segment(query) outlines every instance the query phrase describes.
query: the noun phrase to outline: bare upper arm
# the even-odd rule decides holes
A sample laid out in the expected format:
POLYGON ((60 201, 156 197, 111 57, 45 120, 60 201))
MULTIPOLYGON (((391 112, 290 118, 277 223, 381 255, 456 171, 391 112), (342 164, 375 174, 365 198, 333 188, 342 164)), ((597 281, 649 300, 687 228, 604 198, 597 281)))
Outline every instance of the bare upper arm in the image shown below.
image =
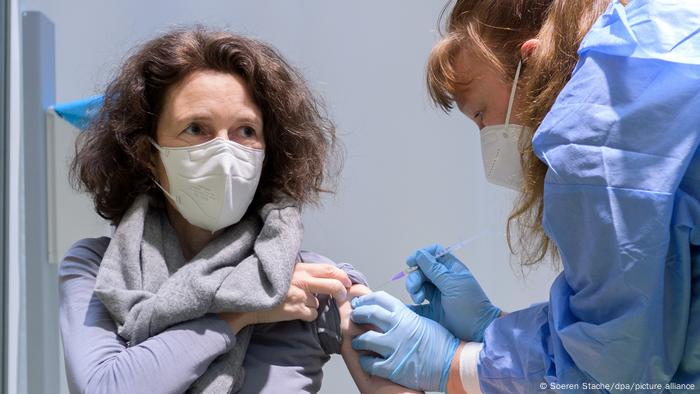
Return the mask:
POLYGON ((372 328, 354 324, 350 319, 350 315, 352 308, 349 302, 354 298, 370 293, 372 291, 366 286, 357 284, 351 287, 346 301, 338 303, 341 322, 342 341, 341 346, 341 354, 351 375, 361 393, 393 394, 398 393, 418 393, 419 391, 411 390, 387 380, 374 376, 370 376, 362 370, 359 361, 360 353, 353 349, 351 345, 352 339, 356 336, 372 328))

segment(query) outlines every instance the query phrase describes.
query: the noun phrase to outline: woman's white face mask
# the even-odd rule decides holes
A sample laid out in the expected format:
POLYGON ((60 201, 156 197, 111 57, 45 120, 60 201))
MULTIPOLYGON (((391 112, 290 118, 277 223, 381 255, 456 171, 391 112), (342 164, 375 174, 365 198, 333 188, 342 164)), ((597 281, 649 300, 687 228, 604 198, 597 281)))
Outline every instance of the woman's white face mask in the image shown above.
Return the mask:
POLYGON ((169 192, 157 183, 166 195, 170 198, 181 215, 191 224, 213 232, 238 222, 243 217, 254 197, 262 171, 265 150, 248 147, 229 140, 218 137, 201 144, 184 147, 162 147, 151 139, 151 143, 160 151, 160 156, 168 178, 169 192))
POLYGON ((527 130, 524 126, 509 124, 517 85, 523 61, 519 61, 509 100, 506 117, 505 124, 487 126, 480 130, 482 158, 487 182, 519 191, 522 184, 522 173, 521 156, 518 143, 520 135, 527 130))

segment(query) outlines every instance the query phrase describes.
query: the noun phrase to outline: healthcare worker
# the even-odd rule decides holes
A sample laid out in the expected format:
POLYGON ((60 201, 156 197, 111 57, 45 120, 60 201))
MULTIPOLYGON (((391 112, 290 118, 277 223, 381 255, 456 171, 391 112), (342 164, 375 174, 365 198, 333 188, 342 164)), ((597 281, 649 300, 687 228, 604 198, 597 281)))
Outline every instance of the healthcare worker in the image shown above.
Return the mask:
POLYGON ((468 268, 451 254, 435 259, 440 245, 421 249, 408 259, 408 265, 420 267, 407 278, 407 288, 416 305, 408 306, 382 291, 353 300, 352 321, 377 327, 353 339, 354 348, 368 352, 360 361, 367 372, 413 388, 467 393, 602 392, 692 392, 700 388, 700 151, 700 1, 657 0, 523 0, 458 0, 448 17, 445 35, 433 50, 428 66, 428 82, 433 99, 446 110, 454 104, 479 126, 486 177, 490 182, 519 189, 520 196, 508 224, 518 225, 521 255, 526 265, 542 260, 548 251, 560 259, 563 270, 550 289, 549 301, 507 314, 492 304, 468 268))

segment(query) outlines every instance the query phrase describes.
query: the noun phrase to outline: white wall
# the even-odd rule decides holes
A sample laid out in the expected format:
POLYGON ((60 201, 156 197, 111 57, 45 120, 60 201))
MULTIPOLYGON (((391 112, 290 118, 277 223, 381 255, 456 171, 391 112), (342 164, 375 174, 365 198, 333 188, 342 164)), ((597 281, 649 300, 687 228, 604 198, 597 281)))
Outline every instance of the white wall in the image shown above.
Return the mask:
MULTIPOLYGON (((457 253, 471 268, 494 302, 507 310, 525 307, 533 302, 545 300, 553 273, 546 268, 531 274, 526 282, 515 274, 517 262, 510 262, 504 238, 504 224, 512 194, 484 183, 476 126, 457 114, 446 115, 433 108, 427 97, 424 81, 425 60, 436 38, 435 26, 443 1, 399 0, 369 1, 310 0, 276 1, 267 0, 175 2, 171 1, 20 0, 23 9, 43 11, 56 25, 56 95, 59 102, 81 98, 99 92, 129 48, 175 24, 202 23, 218 27, 226 27, 273 43, 303 72, 312 85, 324 97, 338 126, 348 155, 337 196, 327 198, 323 209, 306 211, 305 247, 357 266, 375 286, 403 267, 404 258, 418 247, 435 242, 449 244, 479 233, 488 235, 457 253)), ((332 360, 326 371, 325 393, 356 392, 339 357, 332 360)), ((400 283, 386 289, 408 302, 400 283)))

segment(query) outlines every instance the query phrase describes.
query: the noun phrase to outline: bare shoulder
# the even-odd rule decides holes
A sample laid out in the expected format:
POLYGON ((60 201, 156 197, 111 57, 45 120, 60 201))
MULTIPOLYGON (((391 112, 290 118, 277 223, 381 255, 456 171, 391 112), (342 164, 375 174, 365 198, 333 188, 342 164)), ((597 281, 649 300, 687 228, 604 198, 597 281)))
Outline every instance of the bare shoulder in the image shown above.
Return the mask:
POLYGON ((361 393, 386 394, 397 394, 420 393, 422 392, 409 389, 382 378, 375 376, 371 376, 362 370, 359 360, 361 354, 357 351, 353 349, 351 344, 353 338, 369 330, 376 329, 372 326, 356 325, 351 321, 350 316, 352 309, 350 302, 353 298, 362 296, 372 292, 367 286, 357 284, 353 286, 348 293, 348 299, 338 305, 341 322, 342 339, 341 348, 341 353, 346 365, 358 388, 361 393))

